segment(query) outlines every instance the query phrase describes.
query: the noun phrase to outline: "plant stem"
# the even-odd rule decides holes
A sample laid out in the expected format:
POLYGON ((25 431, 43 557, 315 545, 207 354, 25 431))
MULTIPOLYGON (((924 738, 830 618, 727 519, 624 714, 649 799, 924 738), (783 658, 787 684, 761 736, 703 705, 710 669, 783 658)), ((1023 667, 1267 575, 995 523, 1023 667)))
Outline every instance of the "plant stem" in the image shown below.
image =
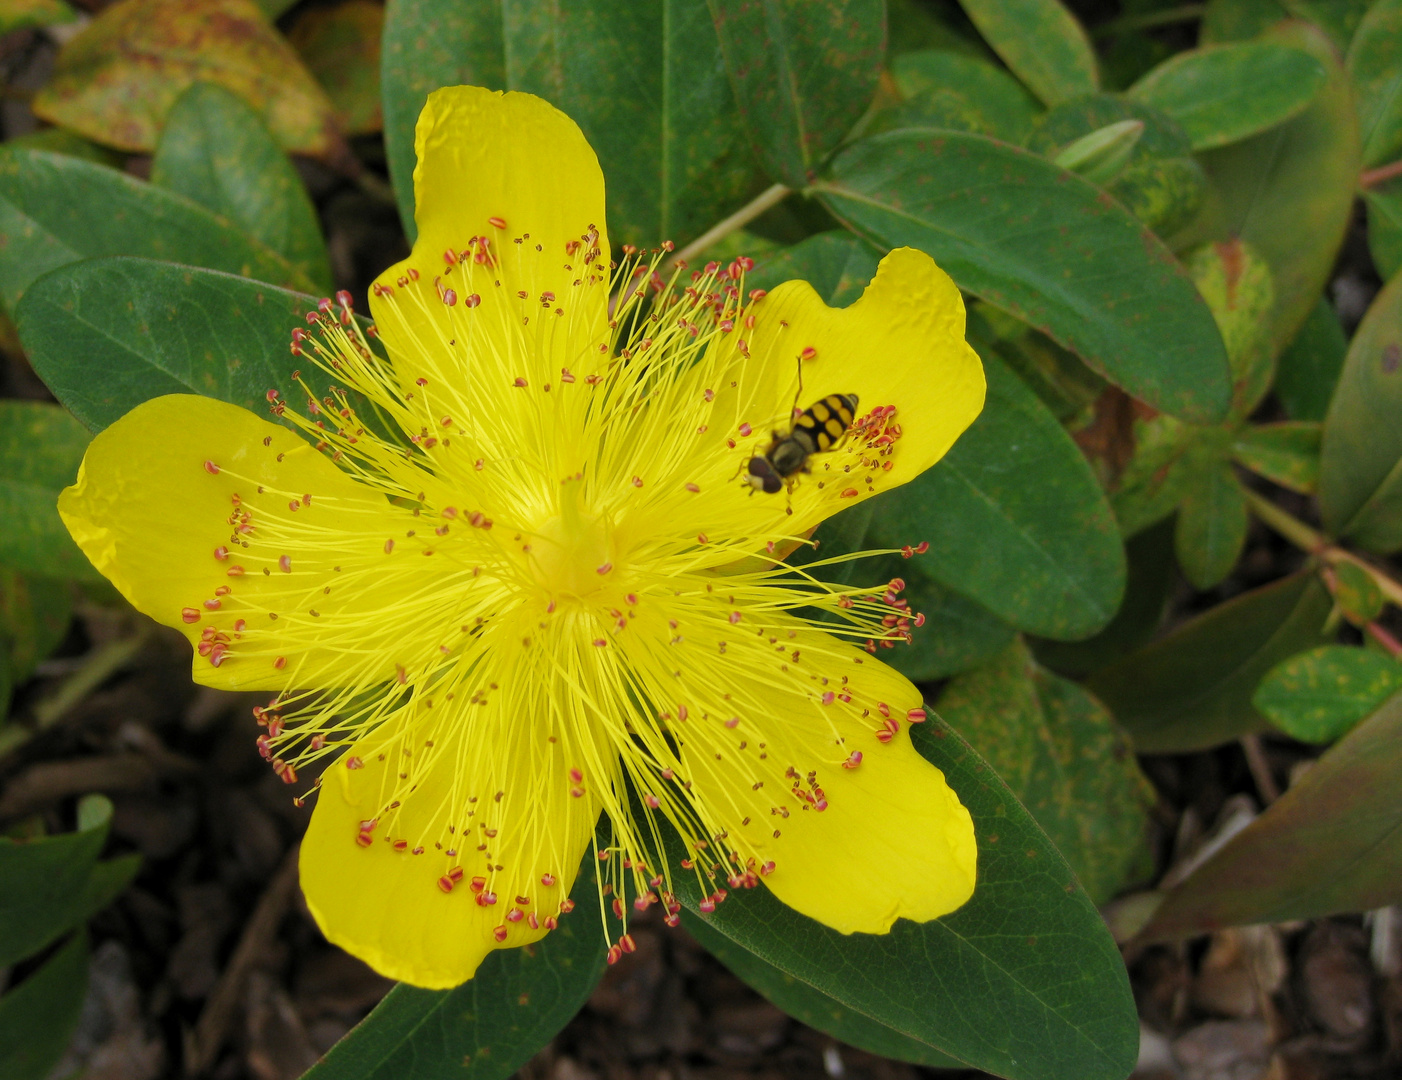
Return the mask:
POLYGON ((1097 40, 1130 31, 1199 20, 1205 12, 1207 6, 1202 3, 1190 3, 1160 11, 1126 16, 1112 20, 1093 29, 1090 35, 1097 40))
POLYGON ((1365 189, 1377 186, 1389 180, 1402 175, 1402 159, 1361 173, 1359 177, 1359 186, 1365 189))
POLYGON ((666 263, 669 268, 682 261, 692 259, 733 232, 741 228, 780 202, 791 193, 791 188, 777 182, 734 213, 723 219, 672 256, 666 263))
POLYGON ((1318 557, 1330 564, 1348 562, 1357 566, 1371 576, 1387 600, 1402 608, 1402 585, 1383 571, 1356 555, 1328 541, 1323 534, 1289 514, 1255 491, 1244 489, 1250 508, 1260 520, 1300 549, 1318 557))

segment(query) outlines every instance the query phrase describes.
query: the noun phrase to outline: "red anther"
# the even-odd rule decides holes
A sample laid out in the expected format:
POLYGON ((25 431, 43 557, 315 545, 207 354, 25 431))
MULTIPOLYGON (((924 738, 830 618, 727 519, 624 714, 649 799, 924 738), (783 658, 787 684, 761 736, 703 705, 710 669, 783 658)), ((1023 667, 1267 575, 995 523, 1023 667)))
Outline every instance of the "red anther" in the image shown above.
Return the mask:
POLYGON ((914 624, 917 628, 921 627, 925 624, 926 618, 923 613, 916 613, 914 620, 914 624))
POLYGON ((508 922, 520 922, 524 917, 524 913, 518 908, 513 907, 508 912, 505 917, 508 922))
POLYGON ((278 561, 278 565, 281 571, 285 573, 290 573, 291 569, 291 560, 289 555, 283 554, 278 561))
POLYGON ((479 876, 474 876, 470 882, 470 887, 474 894, 479 894, 484 890, 486 882, 486 878, 479 876))
POLYGON ((891 714, 889 705, 884 702, 878 702, 877 704, 878 712, 879 710, 884 717, 889 717, 891 714))
POLYGON ((735 262, 743 270, 747 272, 753 270, 755 264, 753 258, 742 255, 736 258, 735 262))
POLYGON ((319 313, 315 311, 308 311, 305 316, 305 321, 309 324, 314 324, 318 322, 319 318, 319 313))
POLYGON ((246 626, 246 621, 242 619, 239 619, 234 622, 233 628, 236 633, 242 632, 246 626))
POLYGON ((921 541, 914 549, 916 554, 923 554, 929 551, 930 545, 928 541, 921 541))
POLYGON ((497 900, 497 896, 494 891, 486 890, 481 893, 479 898, 481 903, 485 906, 491 906, 496 904, 497 900))
POLYGON ((817 351, 814 347, 810 346, 804 348, 800 354, 800 359, 806 361, 816 358, 817 351))
POLYGON ((212 598, 203 602, 203 606, 207 609, 212 611, 220 609, 222 605, 221 601, 216 598, 212 598))
POLYGON ((678 707, 678 721, 686 721, 688 717, 688 709, 684 704, 678 707))
POLYGON ((734 330, 734 322, 730 319, 726 319, 721 321, 718 325, 719 330, 724 333, 728 333, 734 330))
POLYGON ((656 809, 660 807, 660 800, 653 794, 650 793, 644 796, 644 801, 649 808, 656 809))
POLYGON ((460 881, 464 874, 463 869, 459 866, 452 868, 449 872, 449 877, 455 882, 460 881))
POLYGON ((214 549, 213 554, 217 560, 227 560, 229 553, 227 547, 219 546, 214 549))
POLYGON ((266 399, 270 402, 277 402, 279 395, 279 391, 275 389, 269 389, 266 393, 266 399))
POLYGON ((757 289, 749 291, 749 298, 753 301, 757 301, 764 298, 767 294, 767 290, 761 289, 757 289))
POLYGON ((733 729, 737 727, 741 719, 737 716, 730 718, 724 722, 724 726, 728 729, 733 729))
POLYGON ((844 499, 856 497, 859 493, 856 488, 847 488, 840 493, 840 497, 844 499))
POLYGON ((632 953, 636 951, 636 944, 630 934, 623 934, 619 940, 619 946, 624 953, 632 953))
POLYGON ((607 646, 607 640, 603 638, 596 638, 598 639, 593 639, 592 644, 596 647, 603 647, 607 646))
POLYGON ((211 460, 206 460, 203 466, 205 470, 212 475, 216 475, 220 472, 220 468, 211 460))
POLYGON ((285 784, 291 784, 297 782, 297 774, 294 767, 290 764, 280 759, 274 759, 272 764, 275 772, 282 780, 285 784))
POLYGON ((507 224, 504 218, 497 216, 488 217, 488 223, 498 229, 505 229, 507 224))
POLYGON ((568 898, 564 898, 560 904, 560 913, 567 914, 573 910, 575 906, 574 901, 568 898))
POLYGON ((772 861, 768 861, 760 866, 759 871, 761 875, 767 876, 773 872, 775 868, 775 863, 772 861))
POLYGON ((822 696, 821 700, 823 705, 831 705, 835 699, 835 693, 832 691, 827 691, 822 696))
POLYGON ((733 888, 741 888, 744 884, 744 877, 739 874, 732 874, 727 877, 727 883, 733 888))
POLYGON ((474 293, 467 296, 464 300, 464 305, 468 308, 474 308, 480 305, 481 299, 479 295, 474 293))
POLYGON ((732 611, 728 617, 729 622, 733 625, 740 622, 742 617, 740 611, 732 611))
POLYGON ((323 313, 328 313, 332 310, 333 302, 330 298, 324 297, 319 299, 317 305, 318 310, 323 313))
POLYGON ((902 557, 907 558, 911 558, 915 553, 914 549, 908 545, 906 545, 901 548, 902 557))
POLYGON ((893 733, 885 727, 876 731, 875 735, 878 741, 884 744, 890 743, 893 737, 893 733))
POLYGON ((443 259, 446 265, 450 267, 456 266, 458 259, 457 253, 448 247, 443 253, 443 259))
MULTIPOLYGON (((285 667, 286 663, 286 657, 280 656, 275 659, 274 664, 275 669, 281 669, 285 667)), ((351 766, 355 768, 359 766, 351 766)))
POLYGON ((884 722, 884 727, 894 735, 899 732, 900 727, 898 719, 892 718, 887 718, 884 722))
POLYGON ((445 875, 441 877, 437 880, 437 884, 441 891, 445 893, 449 893, 453 890, 454 884, 452 879, 445 875))
POLYGON ((596 568, 596 573, 602 576, 608 574, 613 568, 613 564, 610 562, 605 562, 596 568))
POLYGON ((741 423, 738 428, 738 432, 741 437, 747 437, 752 434, 752 427, 747 423, 741 423))
POLYGON ((698 905, 700 912, 708 914, 714 912, 716 905, 713 899, 708 898, 701 901, 698 905))
POLYGON ((912 723, 920 723, 926 721, 927 717, 927 713, 924 709, 917 708, 907 711, 907 720, 912 723))
POLYGON ((357 756, 351 756, 346 759, 346 767, 351 770, 356 770, 364 767, 363 760, 357 756))
POLYGON ((259 736, 256 740, 256 745, 261 756, 266 760, 271 760, 272 756, 271 743, 269 736, 265 734, 259 736))
POLYGON ((825 798, 820 798, 814 804, 814 809, 819 812, 825 811, 829 807, 825 798))
POLYGON ((542 886, 551 887, 556 884, 556 879, 554 875, 550 873, 544 873, 541 878, 542 886))
POLYGON ((543 921, 544 928, 548 931, 556 929, 558 925, 558 921, 555 916, 546 916, 543 921))
POLYGON ((616 964, 622 955, 622 951, 616 944, 609 948, 606 959, 609 965, 616 964))
POLYGON ((217 668, 222 665, 227 653, 227 646, 222 643, 216 643, 210 651, 209 660, 211 665, 217 668))
POLYGON ((393 849, 397 851, 403 851, 407 849, 407 840, 399 839, 392 842, 393 849))
POLYGON ((681 867, 688 870, 694 868, 694 861, 688 858, 683 858, 680 862, 681 867))
POLYGON ((363 829, 357 832, 356 843, 362 847, 370 847, 373 843, 373 835, 368 831, 363 829))
POLYGON ((615 897, 612 901, 611 905, 614 915, 621 920, 624 918, 624 910, 622 902, 619 898, 615 897))
POLYGON ((674 913, 666 916, 664 919, 665 924, 670 927, 674 928, 680 925, 680 915, 674 913))
POLYGON ((319 750, 324 748, 326 744, 326 737, 319 733, 310 740, 310 748, 313 750, 319 750))
POLYGON ((440 296, 443 303, 447 306, 451 307, 456 305, 458 299, 455 290, 449 288, 445 288, 441 290, 440 296))
POLYGON ((190 607, 182 608, 182 619, 185 623, 190 624, 198 622, 200 618, 200 613, 197 609, 190 607))
POLYGON ((409 279, 416 282, 420 276, 419 272, 416 268, 410 267, 408 271, 407 271, 409 279))
POLYGON ((577 768, 570 768, 569 773, 570 779, 575 783, 580 783, 583 779, 583 772, 577 768))
POLYGON ((708 543, 708 536, 704 533, 698 533, 697 538, 698 544, 704 545, 708 543))

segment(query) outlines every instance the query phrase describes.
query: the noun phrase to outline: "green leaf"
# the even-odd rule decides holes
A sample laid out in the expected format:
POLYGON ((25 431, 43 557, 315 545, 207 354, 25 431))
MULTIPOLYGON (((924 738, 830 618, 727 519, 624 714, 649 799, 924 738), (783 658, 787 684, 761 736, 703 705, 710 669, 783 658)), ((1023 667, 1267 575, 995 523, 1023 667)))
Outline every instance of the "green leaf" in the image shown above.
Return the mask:
POLYGON ((284 258, 321 291, 328 294, 332 287, 330 266, 315 209, 295 168, 259 118, 241 99, 213 83, 195 83, 178 99, 168 115, 151 168, 151 182, 200 204, 284 258))
POLYGON ((1184 424, 1172 417, 1160 415, 1147 419, 1136 418, 1133 422, 1133 455, 1121 474, 1112 497, 1112 505, 1123 535, 1130 537, 1171 515, 1192 486, 1199 481, 1203 473, 1225 457, 1231 434, 1226 426, 1201 427, 1184 424))
POLYGON ((16 840, 0 836, 0 880, 6 884, 0 895, 0 966, 7 966, 37 952, 88 916, 89 897, 86 890, 107 835, 112 810, 111 803, 104 796, 88 796, 84 801, 93 820, 80 822, 79 831, 43 838, 16 840))
POLYGON ((1106 190, 1117 197, 1136 217, 1161 235, 1169 235, 1194 217, 1201 205, 1207 186, 1201 168, 1190 155, 1191 144, 1186 132, 1170 116, 1148 104, 1118 95, 1102 93, 1074 99, 1050 110, 1037 120, 1027 146, 1055 160, 1073 141, 1118 122, 1136 120, 1143 124, 1143 134, 1137 141, 1124 168, 1106 184, 1106 190))
POLYGON ((311 290, 311 283, 287 261, 197 204, 104 166, 63 155, 30 150, 0 149, 0 239, 6 254, 0 265, 0 300, 11 313, 27 287, 45 272, 83 258, 111 255, 136 255, 202 266, 311 290))
POLYGON ((942 49, 932 49, 898 55, 891 63, 891 72, 901 92, 909 99, 921 95, 937 95, 941 99, 948 98, 970 111, 979 124, 979 131, 1010 143, 1022 143, 1043 107, 1026 89, 1004 70, 979 57, 942 49))
POLYGON ((0 997, 0 1075, 9 1080, 45 1080, 63 1055, 77 1026, 86 993, 88 980, 88 944, 85 932, 79 932, 23 982, 0 997))
POLYGON ((1190 583, 1199 590, 1209 589, 1220 583, 1231 573, 1245 545, 1248 521, 1245 497, 1230 464, 1221 461, 1214 467, 1207 469, 1190 483, 1179 506, 1175 532, 1175 548, 1179 564, 1190 583))
MULTIPOLYGON (((225 400, 265 415, 269 409, 265 393, 271 388, 288 388, 293 359, 287 350, 290 331, 317 302, 312 297, 226 274, 140 259, 119 258, 88 261, 63 268, 34 283, 16 314, 32 365, 54 393, 89 431, 100 431, 141 402, 166 393, 196 393, 225 400)), ((314 389, 321 385, 320 372, 304 371, 314 389)))
POLYGON ((28 679, 39 663, 56 648, 67 632, 72 612, 72 591, 67 583, 43 577, 27 576, 0 565, 0 643, 8 652, 10 673, 16 685, 28 679))
POLYGON ((1178 582, 1173 547, 1173 523, 1167 520, 1141 531, 1126 542, 1127 574, 1124 598, 1112 621, 1093 637, 1077 642, 1060 642, 1036 638, 1029 643, 1038 662, 1064 675, 1080 678, 1107 665, 1150 641, 1161 624, 1170 598, 1178 582))
POLYGON ((1207 44, 1249 41, 1289 16, 1289 12, 1279 0, 1208 0, 1200 27, 1200 43, 1207 44))
POLYGON ((1362 193, 1367 209, 1367 230, 1369 249, 1379 275, 1385 280, 1393 278, 1402 267, 1402 178, 1394 178, 1389 181, 1366 188, 1362 193))
POLYGON ((1295 656, 1269 671, 1252 697, 1255 707, 1275 725, 1291 737, 1307 743, 1331 743, 1346 734, 1402 688, 1402 665, 1391 657, 1362 648, 1330 644, 1295 656))
POLYGON ((1363 17, 1348 48, 1346 66, 1353 85, 1362 141, 1362 164, 1366 167, 1374 167, 1402 156, 1402 0, 1376 0, 1363 17))
POLYGON ((1226 145, 1260 133, 1297 115, 1307 107, 1325 83, 1327 75, 1322 63, 1306 52, 1269 41, 1207 47, 1180 52, 1145 75, 1129 90, 1130 95, 1171 115, 1189 135, 1194 150, 1204 150, 1226 145))
POLYGON ((506 61, 502 35, 502 5, 496 0, 460 0, 450 5, 437 0, 389 0, 386 7, 382 44, 382 88, 386 155, 403 225, 409 241, 415 240, 413 173, 416 161, 414 145, 415 124, 430 92, 443 86, 476 85, 496 89, 506 89, 506 61))
POLYGON ((1376 0, 1283 0, 1284 5, 1292 15, 1315 24, 1325 31, 1341 54, 1346 54, 1363 17, 1376 0))
POLYGON ((1330 567, 1334 580, 1334 597, 1337 605, 1347 619, 1355 625, 1362 627, 1379 618, 1384 608, 1384 597, 1373 575, 1356 563, 1342 559, 1330 567))
POLYGON ((1390 552, 1402 547, 1402 279, 1399 275, 1377 295, 1349 345, 1343 369, 1324 424, 1318 500, 1325 528, 1334 536, 1347 536, 1369 551, 1390 552))
POLYGON ((417 235, 412 223, 413 129, 427 93, 440 86, 464 83, 531 92, 549 100, 577 122, 598 155, 605 177, 611 239, 651 246, 666 238, 683 245, 753 194, 756 179, 739 114, 723 66, 719 43, 705 0, 668 0, 660 5, 622 5, 605 0, 571 0, 564 16, 556 3, 534 0, 506 6, 482 0, 450 5, 424 0, 403 0, 387 7, 383 58, 386 140, 392 174, 408 236, 417 235))
POLYGON ((1084 28, 1059 0, 961 0, 961 5, 987 42, 1018 78, 1046 104, 1053 105, 1099 89, 1095 54, 1084 28))
POLYGON ((1003 360, 1042 401, 1063 424, 1074 426, 1085 417, 1086 411, 1105 390, 1106 382, 1075 355, 1025 323, 981 301, 975 300, 968 308, 966 333, 969 341, 981 355, 993 353, 1003 360))
POLYGON ((311 73, 326 90, 339 116, 343 130, 350 135, 379 133, 383 126, 380 77, 381 45, 385 8, 372 0, 346 0, 333 7, 303 8, 288 32, 288 41, 298 52, 311 73))
POLYGON ((1333 46, 1318 28, 1303 22, 1288 22, 1266 32, 1268 41, 1306 51, 1324 65, 1329 78, 1310 106, 1297 117, 1260 135, 1203 154, 1201 158, 1214 192, 1202 220, 1192 229, 1192 237, 1175 238, 1175 247, 1187 246, 1188 239, 1243 240, 1263 256, 1271 268, 1276 296, 1271 332, 1274 353, 1292 341, 1322 294, 1349 220, 1359 168, 1359 140, 1350 87, 1333 46))
MULTIPOLYGON (((972 815, 979 846, 978 884, 972 901, 947 917, 921 924, 899 920, 887 935, 842 935, 786 908, 765 888, 731 892, 726 901, 698 920, 779 971, 831 998, 836 1004, 973 1066, 1013 1079, 1121 1080, 1133 1066, 1137 1051, 1137 1022, 1122 961, 1098 913, 1046 836, 989 767, 952 729, 934 717, 910 731, 918 751, 939 768, 972 815)), ((677 875, 677 897, 695 914, 702 895, 692 875, 677 875)), ((678 846, 668 851, 673 864, 684 855, 678 846)))
POLYGON ((1279 357, 1274 389, 1287 414, 1296 421, 1323 421, 1342 369, 1347 348, 1347 341, 1337 315, 1327 299, 1321 297, 1317 301, 1297 336, 1279 357))
POLYGON ((1309 421, 1289 421, 1248 427, 1239 434, 1232 446, 1233 457, 1241 465, 1279 485, 1302 494, 1312 494, 1317 488, 1319 471, 1321 424, 1309 421))
POLYGON ((744 117, 757 154, 771 178, 795 188, 805 188, 825 160, 867 110, 875 94, 885 47, 885 0, 710 0, 710 7, 739 110, 744 117))
POLYGON ((1251 698, 1262 676, 1282 659, 1321 643, 1321 630, 1333 603, 1313 572, 1305 571, 1232 599, 1183 624, 1168 635, 1095 674, 1086 684, 1128 731, 1139 753, 1181 753, 1215 746, 1261 728, 1264 722, 1252 707, 1251 698))
POLYGON ((121 895, 134 879, 141 866, 141 855, 129 854, 97 862, 85 886, 77 908, 79 921, 84 922, 109 906, 121 895))
POLYGON ((1092 183, 1102 186, 1109 184, 1123 170, 1144 132, 1145 126, 1143 120, 1127 119, 1107 125, 1080 138, 1060 150, 1053 159, 1057 165, 1084 177, 1092 183))
POLYGON ((72 23, 78 18, 77 13, 64 0, 7 0, 0 8, 0 33, 6 34, 19 29, 72 23))
POLYGON ((1124 737, 1105 708, 1079 686, 1039 667, 1020 640, 982 667, 953 679, 935 703, 944 719, 979 751, 1056 844, 1093 902, 1100 904, 1152 871, 1148 810, 1154 798, 1124 737))
POLYGON ((1093 186, 1038 157, 980 136, 953 132, 897 131, 862 140, 841 153, 834 164, 832 179, 814 185, 826 207, 885 249, 908 244, 929 252, 961 287, 1040 329, 1136 397, 1165 412, 1211 421, 1224 416, 1230 399, 1229 371, 1221 339, 1205 304, 1165 247, 1127 212, 1093 186))
POLYGON ((496 1080, 509 1077, 574 1017, 601 978, 605 967, 606 945, 601 929, 592 849, 572 891, 578 909, 538 944, 491 952, 472 979, 451 991, 432 991, 401 984, 392 989, 373 1011, 305 1074, 304 1080, 496 1080))
POLYGON ((11 148, 36 150, 64 154, 115 168, 121 168, 125 161, 123 155, 92 142, 75 133, 59 127, 46 127, 22 136, 6 139, 4 145, 11 148))
POLYGON ((1115 519, 1086 459, 1044 405, 999 360, 985 357, 988 394, 983 412, 941 461, 910 483, 874 499, 870 540, 878 546, 898 548, 928 540, 931 550, 918 558, 921 570, 1014 625, 1046 637, 1075 638, 1089 635, 1108 623, 1119 603, 1124 584, 1124 556, 1115 519))
POLYGON ((746 275, 747 286, 770 290, 783 281, 794 279, 806 280, 829 306, 844 307, 858 299, 875 274, 881 254, 862 239, 842 231, 831 231, 810 237, 794 246, 758 260, 755 270, 746 275))
POLYGON ((100 581, 100 577, 76 545, 60 519, 56 503, 61 489, 74 482, 90 435, 79 422, 58 406, 40 402, 0 400, 0 518, 6 525, 0 532, 0 561, 25 572, 59 578, 74 577, 100 581))
POLYGON ((687 910, 683 915, 683 925, 702 945, 735 975, 790 1016, 849 1045, 886 1058, 910 1062, 933 1068, 962 1069, 962 1062, 898 1031, 871 1017, 844 1006, 827 994, 768 963, 755 954, 739 946, 687 910))
POLYGON ((1396 779, 1402 766, 1402 697, 1395 696, 1321 757, 1287 792, 1166 897, 1142 935, 1149 940, 1173 939, 1228 925, 1269 923, 1375 909, 1402 901, 1402 806, 1396 795, 1396 779))

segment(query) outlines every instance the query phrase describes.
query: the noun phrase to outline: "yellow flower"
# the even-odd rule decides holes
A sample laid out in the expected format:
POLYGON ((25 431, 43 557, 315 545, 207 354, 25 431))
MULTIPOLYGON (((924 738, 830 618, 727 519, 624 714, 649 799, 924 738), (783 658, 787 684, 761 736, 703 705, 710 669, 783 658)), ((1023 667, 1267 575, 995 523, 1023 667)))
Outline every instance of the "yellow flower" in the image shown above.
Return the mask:
POLYGON ((384 360, 343 306, 324 301, 312 334, 294 330, 294 351, 326 370, 337 388, 322 398, 269 392, 280 425, 214 399, 176 394, 147 401, 97 437, 59 509, 82 549, 137 608, 189 636, 197 682, 227 689, 276 691, 259 745, 290 784, 316 762, 325 767, 300 860, 307 903, 327 937, 389 976, 424 987, 462 983, 492 949, 534 942, 555 926, 602 813, 612 838, 597 854, 617 898, 628 884, 676 918, 676 875, 696 874, 711 905, 735 887, 767 886, 788 906, 842 932, 884 933, 898 916, 925 921, 958 908, 972 893, 977 855, 969 816, 940 773, 913 749, 903 725, 924 719, 919 691, 872 654, 910 633, 899 581, 877 592, 826 585, 779 561, 828 515, 912 478, 938 460, 983 407, 983 368, 965 341, 960 293, 924 253, 892 251, 857 304, 833 311, 803 281, 747 292, 743 263, 662 277, 658 252, 610 264, 600 165, 575 123, 538 98, 457 86, 432 94, 417 124, 417 238, 412 255, 379 278, 370 301, 384 360), (809 460, 789 492, 755 492, 744 471, 800 409, 835 393, 860 399, 846 438, 809 460), (690 854, 680 865, 654 865, 661 822, 678 830, 690 854))

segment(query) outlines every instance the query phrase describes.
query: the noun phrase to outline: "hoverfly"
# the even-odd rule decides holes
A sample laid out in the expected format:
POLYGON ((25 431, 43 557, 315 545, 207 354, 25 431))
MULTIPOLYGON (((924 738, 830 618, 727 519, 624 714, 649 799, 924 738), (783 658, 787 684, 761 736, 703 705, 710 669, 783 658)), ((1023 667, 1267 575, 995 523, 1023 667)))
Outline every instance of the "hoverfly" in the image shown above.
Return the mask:
POLYGON ((811 455, 831 450, 843 437, 854 420, 859 400, 856 394, 830 394, 803 411, 794 422, 788 433, 773 432, 773 440, 763 454, 752 457, 747 466, 745 480, 754 490, 772 494, 776 493, 799 472, 808 472, 808 460, 811 455))

